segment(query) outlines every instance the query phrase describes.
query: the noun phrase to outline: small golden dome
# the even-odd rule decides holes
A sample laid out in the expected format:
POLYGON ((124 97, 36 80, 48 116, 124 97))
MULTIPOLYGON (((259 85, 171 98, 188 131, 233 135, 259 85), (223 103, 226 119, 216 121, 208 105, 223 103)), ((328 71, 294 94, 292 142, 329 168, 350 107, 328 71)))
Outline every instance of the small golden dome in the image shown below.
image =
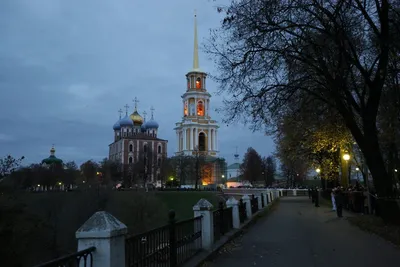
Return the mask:
POLYGON ((144 121, 143 117, 135 110, 130 116, 130 119, 133 121, 134 125, 142 125, 144 121))

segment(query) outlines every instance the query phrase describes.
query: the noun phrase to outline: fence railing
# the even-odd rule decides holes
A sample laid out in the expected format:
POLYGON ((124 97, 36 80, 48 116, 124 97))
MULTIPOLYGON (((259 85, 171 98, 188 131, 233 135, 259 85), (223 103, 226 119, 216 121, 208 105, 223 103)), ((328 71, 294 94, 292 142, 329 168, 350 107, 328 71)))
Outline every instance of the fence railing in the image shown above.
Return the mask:
POLYGON ((225 203, 221 202, 219 204, 219 208, 213 212, 213 223, 214 237, 214 241, 215 241, 219 240, 222 236, 229 232, 233 227, 232 212, 232 207, 224 208, 224 204, 225 203))
POLYGON ((130 236, 126 238, 125 246, 126 266, 129 267, 148 267, 152 266, 163 267, 175 267, 189 259, 201 249, 201 236, 202 230, 201 221, 201 217, 192 218, 184 221, 175 222, 175 212, 170 210, 169 217, 169 224, 155 229, 142 234, 130 236))
POLYGON ((244 223, 247 218, 246 206, 242 199, 240 199, 239 204, 239 215, 240 223, 244 223))
POLYGON ((77 230, 76 235, 78 242, 78 252, 37 266, 38 267, 157 267, 173 267, 182 266, 197 253, 203 250, 212 251, 216 241, 234 229, 240 229, 245 221, 251 219, 256 212, 271 203, 274 199, 279 197, 278 191, 258 192, 258 197, 251 197, 245 194, 238 200, 232 196, 225 203, 221 202, 216 211, 213 205, 206 199, 201 199, 193 207, 194 217, 184 221, 176 221, 175 212, 171 210, 168 217, 168 224, 145 233, 127 236, 128 230, 124 224, 110 214, 104 211, 98 211, 91 217, 77 230))
POLYGON ((92 252, 93 252, 97 249, 94 247, 90 247, 88 248, 80 251, 66 256, 61 257, 45 263, 35 266, 36 267, 82 267, 80 266, 89 267, 94 267, 93 264, 93 257, 92 252))
POLYGON ((251 206, 252 214, 256 213, 258 210, 258 201, 257 197, 256 197, 253 195, 252 194, 251 201, 251 206))

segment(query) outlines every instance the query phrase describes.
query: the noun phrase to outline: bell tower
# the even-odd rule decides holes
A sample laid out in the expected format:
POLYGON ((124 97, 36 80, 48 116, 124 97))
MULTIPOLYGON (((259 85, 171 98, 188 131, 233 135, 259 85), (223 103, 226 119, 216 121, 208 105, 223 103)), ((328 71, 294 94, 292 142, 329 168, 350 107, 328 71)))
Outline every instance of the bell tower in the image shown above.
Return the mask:
POLYGON ((194 19, 194 40, 193 63, 193 67, 186 75, 186 92, 181 96, 182 100, 182 121, 177 123, 175 129, 177 137, 177 142, 176 155, 193 155, 199 152, 205 155, 217 157, 219 152, 218 147, 218 129, 219 127, 216 121, 211 119, 210 112, 210 103, 211 95, 207 90, 206 84, 207 74, 200 69, 199 62, 197 24, 197 16, 195 12, 194 19))

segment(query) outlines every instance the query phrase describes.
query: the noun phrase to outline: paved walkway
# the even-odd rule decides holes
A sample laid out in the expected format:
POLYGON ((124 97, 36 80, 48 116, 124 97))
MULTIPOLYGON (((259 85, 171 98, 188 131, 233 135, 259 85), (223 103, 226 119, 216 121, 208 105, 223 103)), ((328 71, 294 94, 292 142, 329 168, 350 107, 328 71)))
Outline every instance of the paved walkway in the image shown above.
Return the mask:
POLYGON ((282 198, 278 208, 269 216, 260 220, 254 225, 232 246, 227 250, 231 251, 223 253, 208 266, 219 267, 247 267, 252 266, 285 267, 297 266, 302 267, 359 267, 400 266, 400 249, 376 236, 365 232, 349 224, 345 217, 340 219, 326 207, 315 208, 307 197, 298 197, 294 198, 282 198))

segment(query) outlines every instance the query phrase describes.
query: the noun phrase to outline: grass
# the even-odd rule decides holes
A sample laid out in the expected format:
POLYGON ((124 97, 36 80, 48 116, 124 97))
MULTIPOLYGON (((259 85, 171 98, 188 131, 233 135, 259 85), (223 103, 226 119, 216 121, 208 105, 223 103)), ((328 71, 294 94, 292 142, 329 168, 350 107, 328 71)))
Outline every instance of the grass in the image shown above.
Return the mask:
POLYGON ((375 234, 389 241, 398 246, 400 246, 400 225, 393 225, 385 224, 381 218, 375 216, 367 215, 360 215, 356 216, 347 218, 349 222, 354 225, 367 232, 375 234))
POLYGON ((220 198, 213 192, 158 192, 154 194, 158 200, 164 204, 168 210, 172 209, 175 210, 177 219, 181 220, 186 219, 193 217, 193 206, 202 198, 206 199, 217 209, 220 198))

